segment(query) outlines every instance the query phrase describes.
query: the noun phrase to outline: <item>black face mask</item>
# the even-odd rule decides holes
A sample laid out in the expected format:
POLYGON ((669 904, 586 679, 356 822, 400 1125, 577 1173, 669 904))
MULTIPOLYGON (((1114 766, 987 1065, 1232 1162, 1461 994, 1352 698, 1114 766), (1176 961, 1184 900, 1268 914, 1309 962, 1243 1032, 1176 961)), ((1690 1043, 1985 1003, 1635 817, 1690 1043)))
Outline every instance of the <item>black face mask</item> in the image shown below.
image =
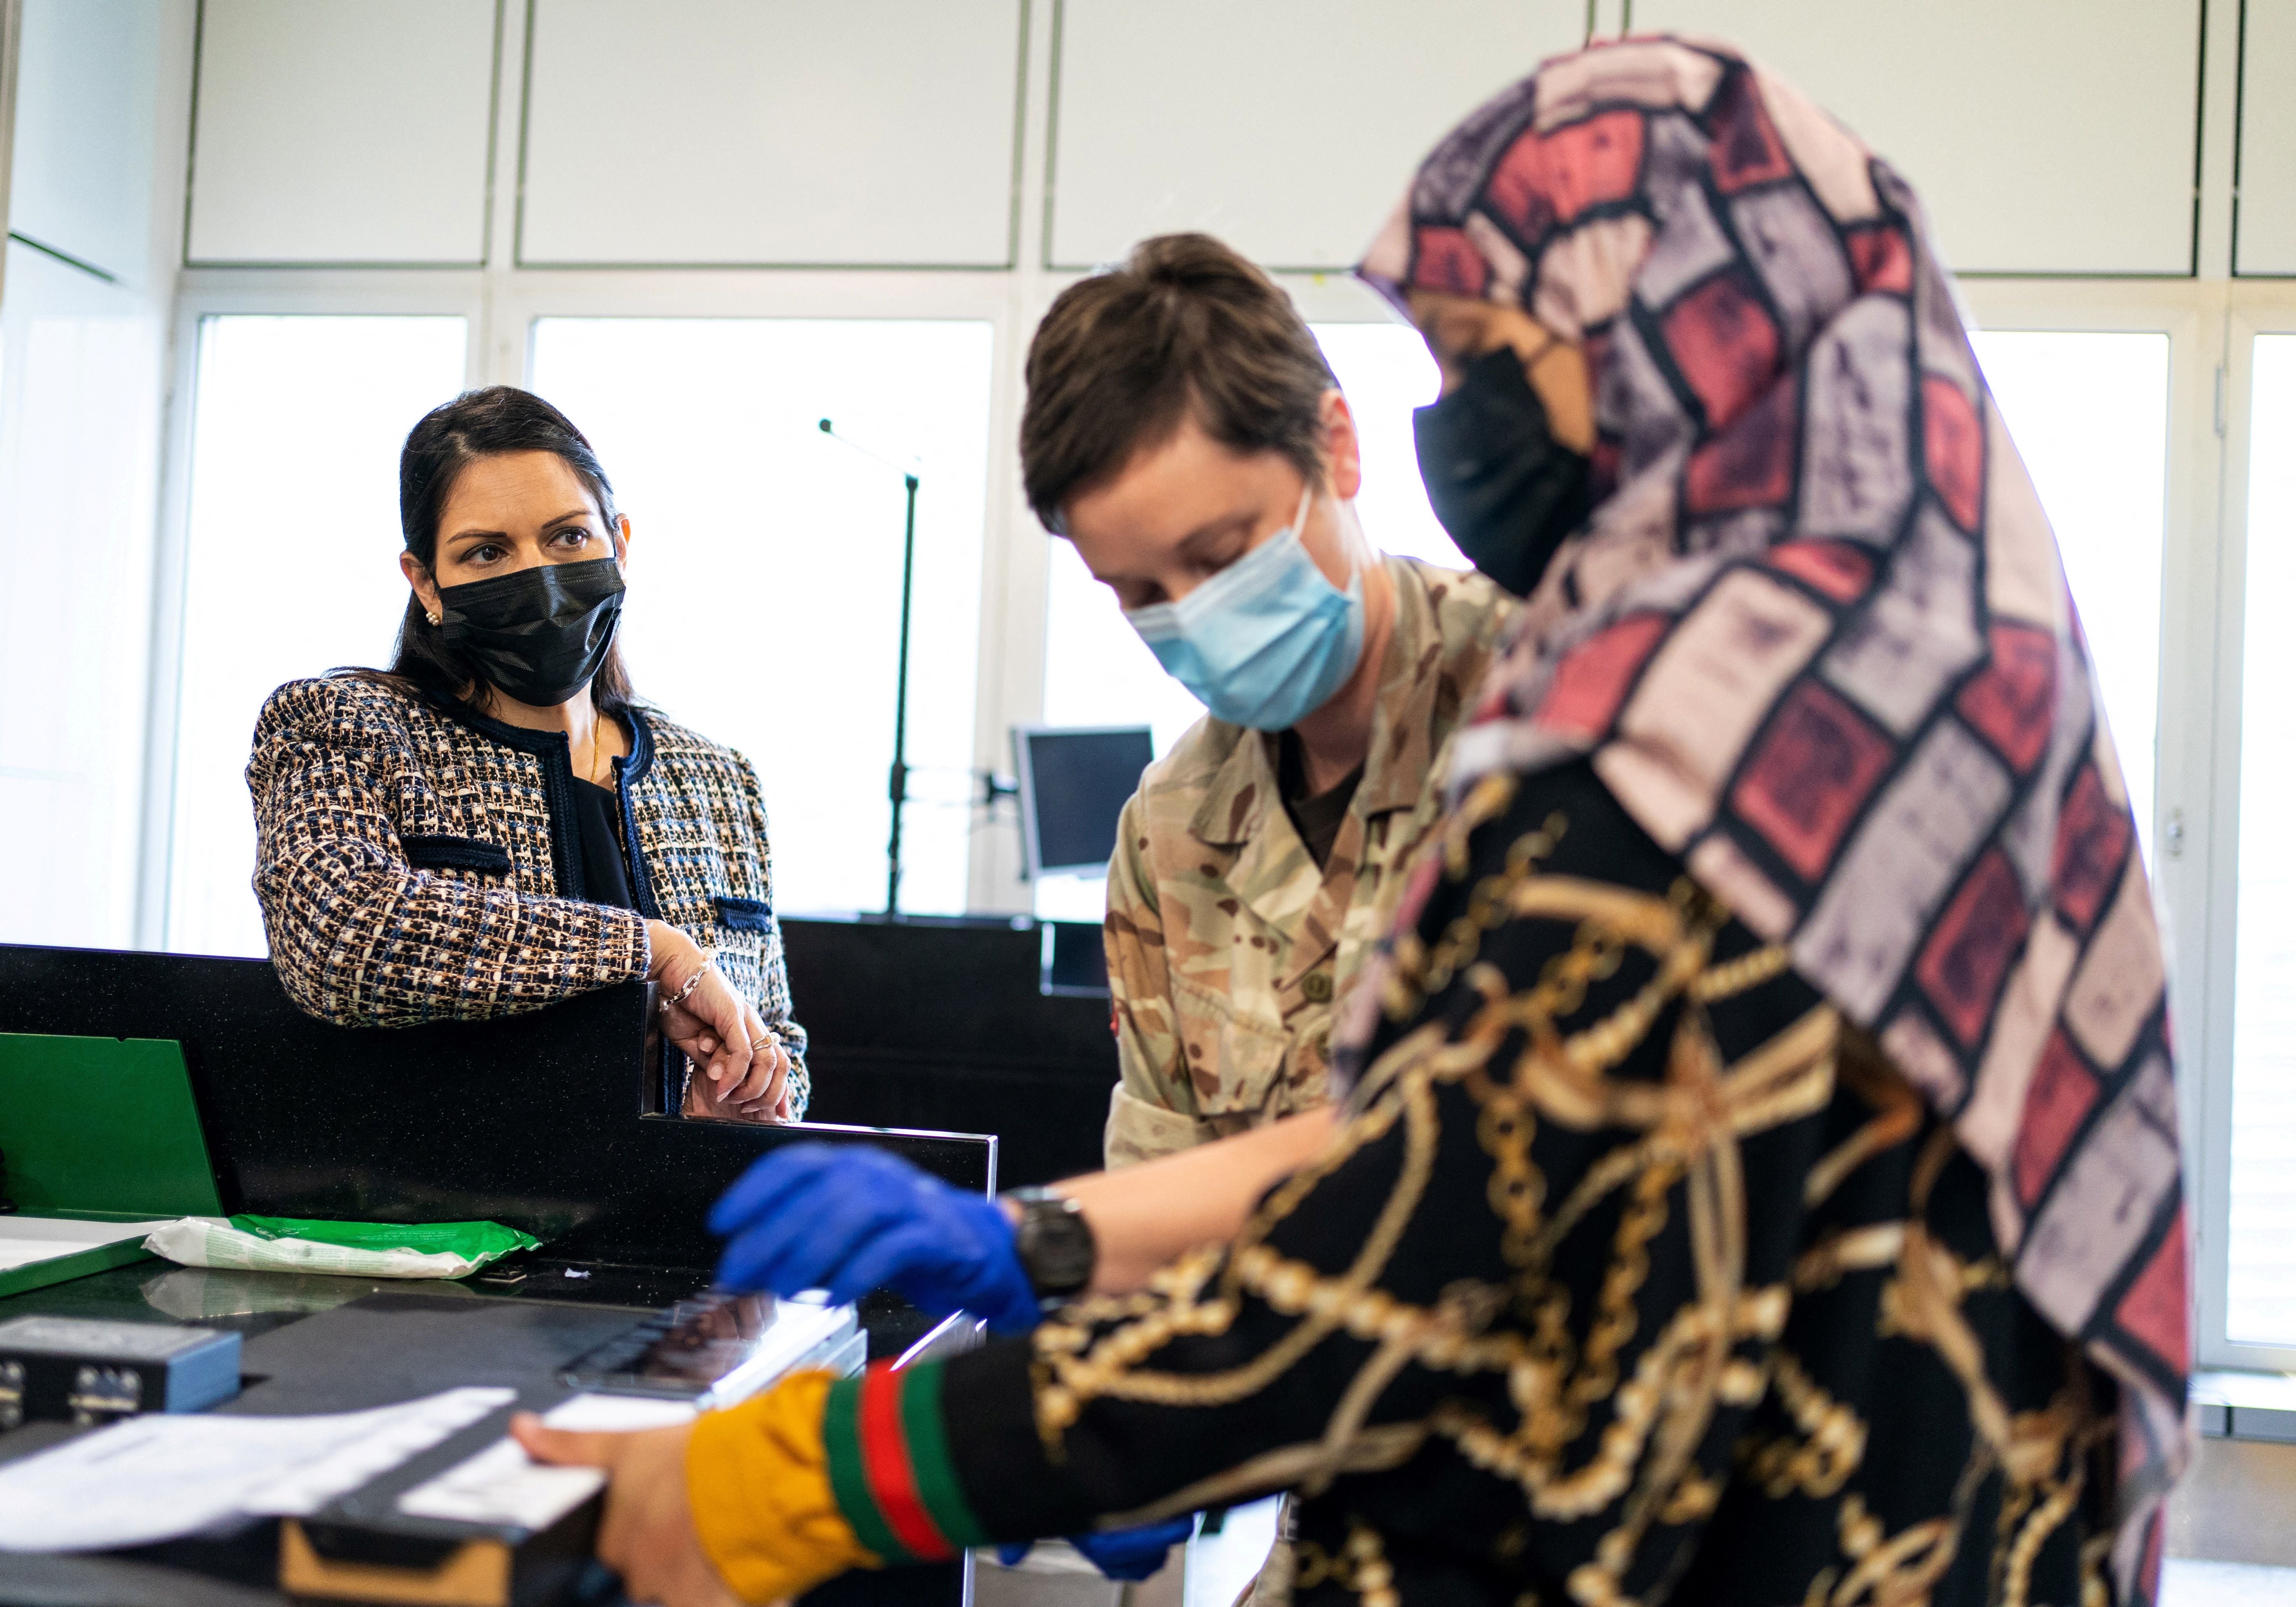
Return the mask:
POLYGON ((1456 389, 1414 413, 1417 456, 1426 492, 1439 521, 1476 568, 1510 593, 1529 595, 1564 538, 1582 523, 1592 507, 1589 459, 1554 439, 1543 405, 1529 381, 1521 359, 1513 348, 1504 346, 1472 361, 1456 389))
POLYGON ((540 566, 439 590, 442 639, 469 657, 487 681, 521 703, 545 708, 562 703, 588 684, 603 662, 615 635, 625 592, 618 563, 611 558, 540 566))

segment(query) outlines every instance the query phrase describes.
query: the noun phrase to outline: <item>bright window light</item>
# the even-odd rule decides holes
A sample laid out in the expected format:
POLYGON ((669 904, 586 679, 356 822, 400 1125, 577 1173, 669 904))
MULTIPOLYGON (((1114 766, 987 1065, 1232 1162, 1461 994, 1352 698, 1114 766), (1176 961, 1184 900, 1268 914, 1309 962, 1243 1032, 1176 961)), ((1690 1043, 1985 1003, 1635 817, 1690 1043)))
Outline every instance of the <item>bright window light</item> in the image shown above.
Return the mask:
POLYGON ((2071 592, 2097 668, 2102 701, 2125 776, 2142 851, 2152 863, 2169 397, 2169 338, 2154 332, 1977 332, 1972 338, 1983 371, 2055 533, 2071 592))
POLYGON ((2296 742, 2292 742, 2287 688, 2296 684, 2296 640, 2281 617, 2296 582, 2296 458, 2284 445, 2296 439, 2296 335, 2265 335, 2255 340, 2246 551, 2241 763, 2226 1336, 2235 1342, 2296 1346, 2296 841, 2287 831, 2288 799, 2296 790, 2296 742))
POLYGON ((174 951, 261 956, 267 947, 251 884, 256 838, 244 774, 259 705, 278 685, 340 666, 386 664, 408 593, 398 570, 398 463, 406 434, 423 414, 457 393, 465 375, 465 321, 460 317, 214 316, 201 320, 194 415, 166 945, 174 951))
POLYGON ((1371 540, 1389 552, 1456 569, 1472 567, 1444 530, 1428 502, 1418 469, 1413 411, 1438 398, 1441 374, 1418 332, 1397 322, 1369 324, 1324 324, 1312 330, 1349 404, 1362 451, 1363 483, 1357 499, 1357 512, 1371 540))
POLYGON ((927 914, 964 910, 973 809, 973 722, 990 390, 992 327, 983 322, 545 318, 533 325, 532 382, 593 440, 634 531, 624 639, 638 693, 669 717, 747 754, 759 771, 771 817, 777 908, 786 914, 882 909, 905 501, 901 473, 821 434, 818 420, 894 463, 915 463, 921 477, 907 734, 911 799, 905 812, 903 910, 927 914))

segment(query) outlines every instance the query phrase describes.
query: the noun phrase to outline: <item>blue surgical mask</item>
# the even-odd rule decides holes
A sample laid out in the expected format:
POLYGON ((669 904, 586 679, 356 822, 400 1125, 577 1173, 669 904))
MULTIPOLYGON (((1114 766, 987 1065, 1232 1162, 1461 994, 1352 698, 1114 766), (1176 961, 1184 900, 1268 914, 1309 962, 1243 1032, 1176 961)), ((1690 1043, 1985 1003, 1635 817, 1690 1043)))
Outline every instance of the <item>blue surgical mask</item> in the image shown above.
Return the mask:
POLYGON ((1352 569, 1345 592, 1332 586, 1300 539, 1313 493, 1306 488, 1292 523, 1177 601, 1126 611, 1126 617, 1166 669, 1222 720, 1265 732, 1286 730, 1326 702, 1352 675, 1361 658, 1366 627, 1362 576, 1352 569))

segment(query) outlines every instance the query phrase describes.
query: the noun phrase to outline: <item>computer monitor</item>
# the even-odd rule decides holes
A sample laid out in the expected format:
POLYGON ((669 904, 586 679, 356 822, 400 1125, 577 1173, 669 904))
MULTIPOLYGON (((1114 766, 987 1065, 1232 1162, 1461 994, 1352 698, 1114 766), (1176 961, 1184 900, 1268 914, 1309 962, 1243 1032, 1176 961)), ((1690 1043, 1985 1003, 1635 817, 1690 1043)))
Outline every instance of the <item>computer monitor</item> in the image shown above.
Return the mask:
POLYGON ((1024 852, 1029 875, 1103 872, 1114 849, 1119 816, 1154 754, 1149 728, 1061 728, 1017 726, 1014 732, 1024 852))

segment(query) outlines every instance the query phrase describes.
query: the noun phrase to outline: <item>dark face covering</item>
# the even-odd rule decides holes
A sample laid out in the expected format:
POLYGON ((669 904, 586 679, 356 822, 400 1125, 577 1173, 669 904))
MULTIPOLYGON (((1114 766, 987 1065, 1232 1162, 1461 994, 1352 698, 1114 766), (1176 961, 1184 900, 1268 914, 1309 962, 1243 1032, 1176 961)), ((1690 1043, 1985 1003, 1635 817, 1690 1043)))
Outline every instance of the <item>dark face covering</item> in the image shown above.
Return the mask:
POLYGON ((1582 524, 1592 506, 1589 459, 1554 439, 1543 405, 1529 383, 1520 356, 1504 345, 1472 361, 1456 389, 1414 413, 1417 455, 1427 496, 1440 522, 1476 568, 1512 594, 1529 595, 1564 537, 1582 524))
POLYGON ((591 681, 612 643, 625 594, 618 563, 611 558, 563 564, 543 564, 517 572, 439 589, 443 640, 466 653, 489 684, 521 703, 544 707, 563 703, 591 681))

